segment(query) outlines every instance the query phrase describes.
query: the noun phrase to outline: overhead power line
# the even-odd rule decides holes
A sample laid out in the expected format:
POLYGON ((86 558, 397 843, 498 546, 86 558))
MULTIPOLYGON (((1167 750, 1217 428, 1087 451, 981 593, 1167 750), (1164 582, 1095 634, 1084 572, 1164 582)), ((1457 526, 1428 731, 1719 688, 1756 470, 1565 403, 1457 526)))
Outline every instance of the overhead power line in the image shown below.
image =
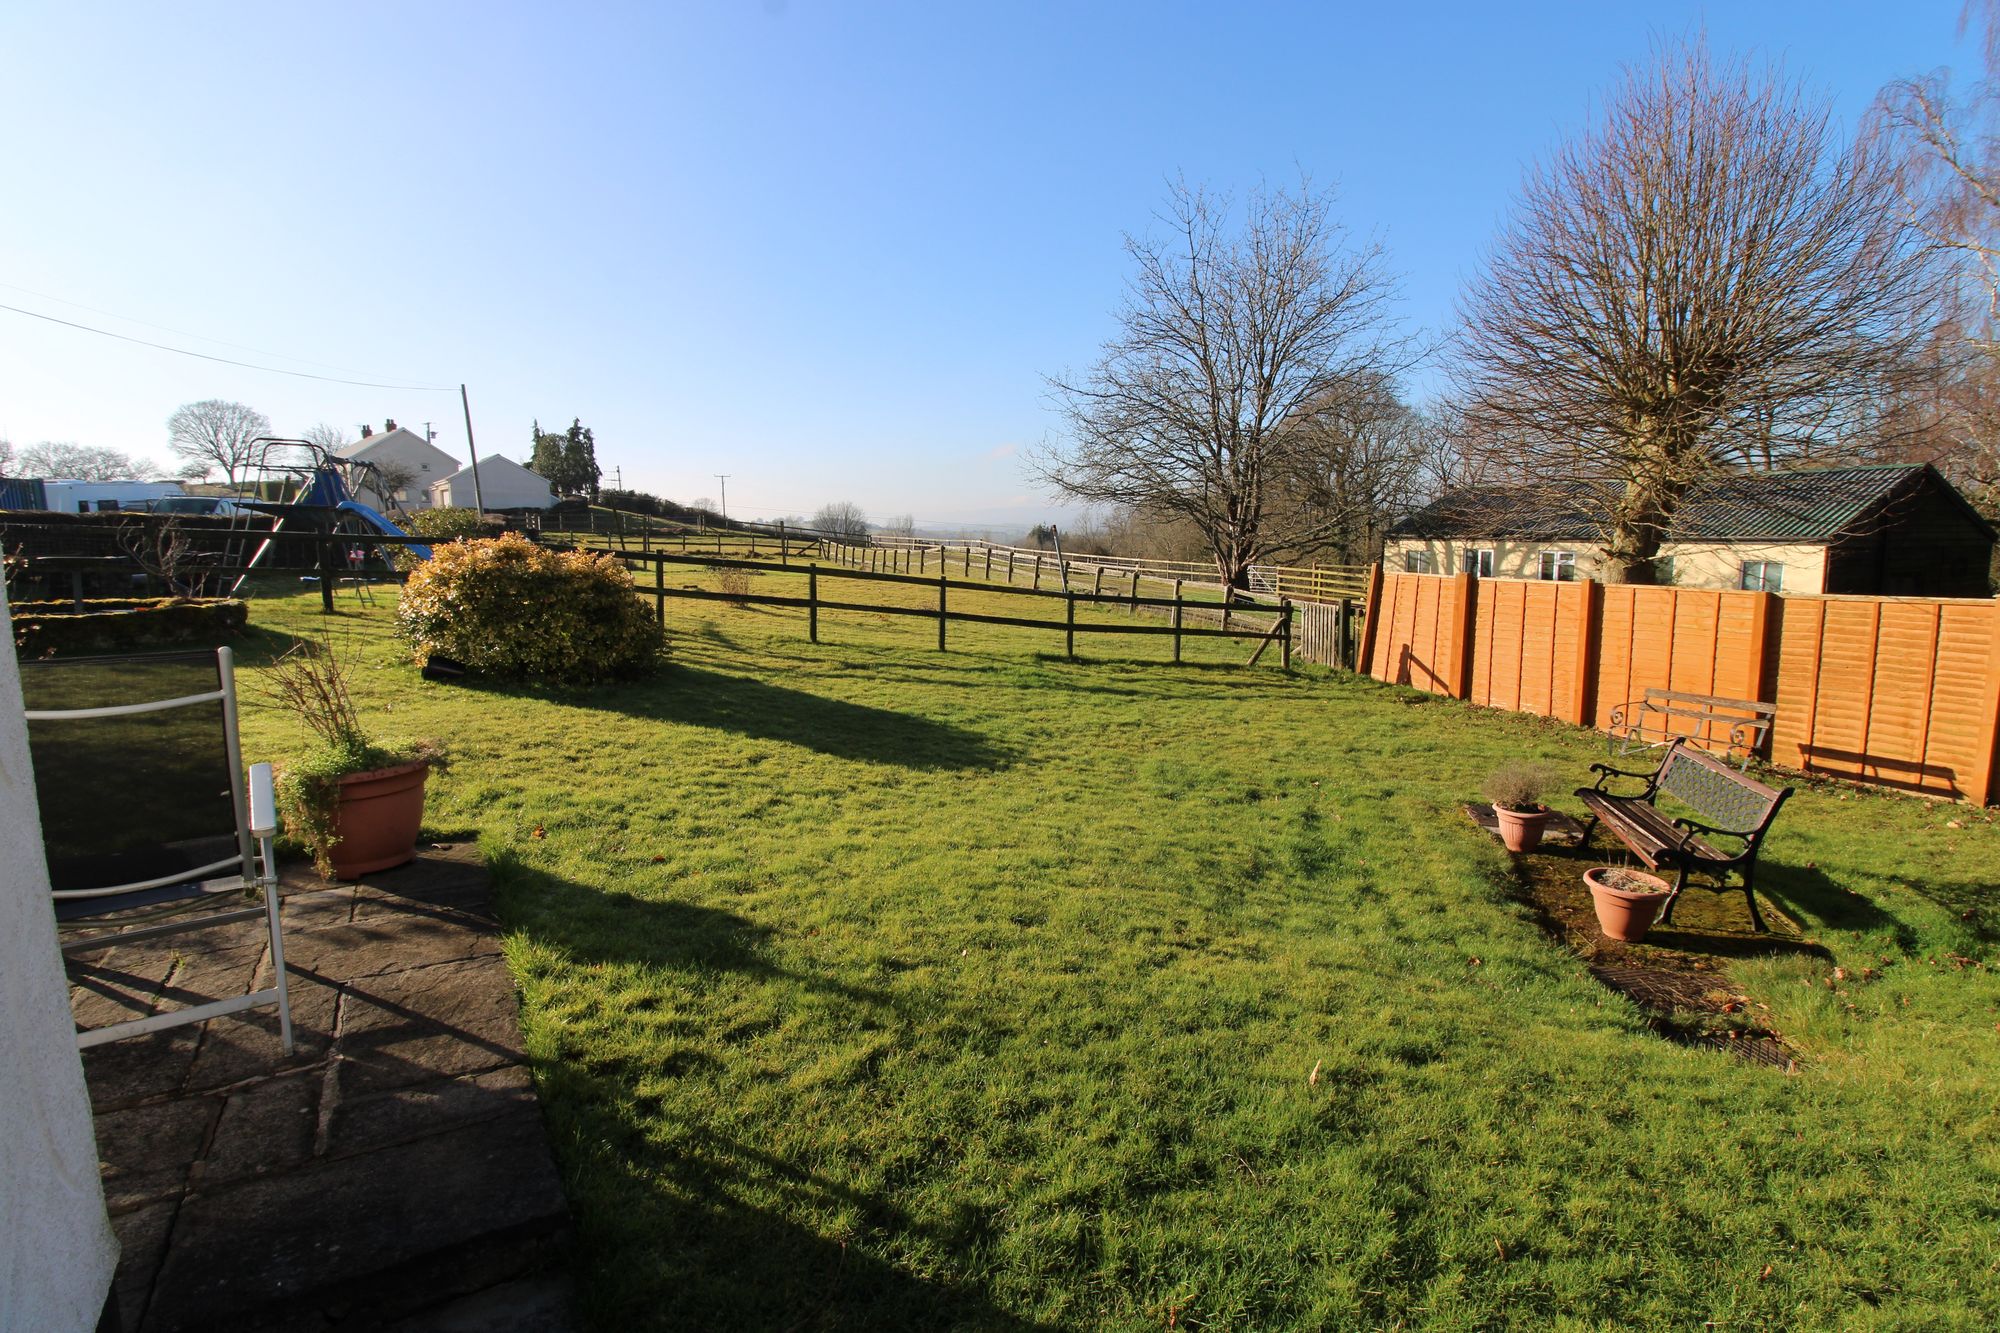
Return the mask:
POLYGON ((366 381, 256 364, 191 350, 86 325, 39 312, 1 303, 0 309, 95 334, 181 355, 264 372, 355 386, 405 391, 456 392, 456 386, 430 386, 366 381))
POLYGON ((373 373, 349 367, 292 356, 266 349, 229 341, 100 308, 13 284, 0 281, 0 289, 108 317, 121 322, 150 328, 270 359, 283 360, 355 376, 373 373))

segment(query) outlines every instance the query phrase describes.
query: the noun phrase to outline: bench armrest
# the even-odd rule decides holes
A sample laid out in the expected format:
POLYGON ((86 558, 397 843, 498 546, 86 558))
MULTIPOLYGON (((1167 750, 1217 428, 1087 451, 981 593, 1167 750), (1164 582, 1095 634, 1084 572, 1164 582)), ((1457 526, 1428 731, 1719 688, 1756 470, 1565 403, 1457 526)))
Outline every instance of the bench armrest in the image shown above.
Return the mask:
POLYGON ((1600 762, 1590 764, 1590 771, 1598 775, 1591 790, 1604 791, 1607 779, 1614 777, 1634 778, 1643 781, 1647 784, 1646 793, 1650 795, 1656 774, 1650 771, 1638 771, 1621 769, 1600 762))
POLYGON ((1712 836, 1725 836, 1742 840, 1747 846, 1755 840, 1756 832, 1730 829, 1708 825, 1686 817, 1678 817, 1673 820, 1674 824, 1687 830, 1690 837, 1697 833, 1712 836))

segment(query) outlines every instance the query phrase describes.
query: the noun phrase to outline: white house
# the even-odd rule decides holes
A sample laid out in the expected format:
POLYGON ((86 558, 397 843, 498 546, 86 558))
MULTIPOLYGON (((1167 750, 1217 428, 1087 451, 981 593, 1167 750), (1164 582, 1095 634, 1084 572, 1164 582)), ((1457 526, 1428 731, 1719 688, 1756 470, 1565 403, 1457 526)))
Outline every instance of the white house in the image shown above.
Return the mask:
MULTIPOLYGON (((531 508, 548 508, 556 503, 556 496, 546 480, 525 467, 502 456, 492 455, 479 461, 479 496, 487 510, 531 508)), ((433 482, 429 491, 429 503, 434 506, 476 507, 473 470, 463 468, 433 482)))
POLYGON ((438 448, 416 432, 393 425, 389 428, 341 447, 337 455, 352 461, 369 463, 387 471, 406 473, 410 479, 407 485, 395 489, 392 495, 370 495, 366 480, 355 479, 363 500, 377 499, 419 509, 431 504, 430 489, 436 481, 456 471, 461 466, 455 457, 438 448))
POLYGON ((144 509, 151 501, 183 495, 183 488, 179 482, 46 480, 42 484, 46 510, 67 513, 85 513, 144 509))

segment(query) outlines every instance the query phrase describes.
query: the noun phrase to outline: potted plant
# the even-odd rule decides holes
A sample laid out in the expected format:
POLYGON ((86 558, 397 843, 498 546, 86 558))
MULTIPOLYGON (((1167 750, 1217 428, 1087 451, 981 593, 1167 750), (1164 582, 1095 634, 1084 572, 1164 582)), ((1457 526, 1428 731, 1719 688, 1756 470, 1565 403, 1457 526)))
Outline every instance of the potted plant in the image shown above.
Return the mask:
POLYGON ((1672 896, 1672 888, 1660 877, 1630 868, 1605 866, 1587 870, 1584 877, 1592 895, 1594 909, 1602 931, 1607 938, 1625 942, 1637 942, 1644 939, 1659 913, 1672 896))
POLYGON ((1541 800, 1542 794, 1553 778, 1547 766, 1523 761, 1509 764, 1495 771, 1487 781, 1484 794, 1492 805, 1501 839, 1509 851, 1520 853, 1534 850, 1539 844, 1546 826, 1553 813, 1541 800))
POLYGON ((269 696, 295 711, 317 739, 316 746, 279 767, 275 791, 289 831, 307 846, 321 875, 348 880, 413 860, 423 813, 427 772, 442 763, 441 749, 432 741, 380 744, 362 728, 348 688, 345 666, 329 641, 300 643, 277 660, 269 696))

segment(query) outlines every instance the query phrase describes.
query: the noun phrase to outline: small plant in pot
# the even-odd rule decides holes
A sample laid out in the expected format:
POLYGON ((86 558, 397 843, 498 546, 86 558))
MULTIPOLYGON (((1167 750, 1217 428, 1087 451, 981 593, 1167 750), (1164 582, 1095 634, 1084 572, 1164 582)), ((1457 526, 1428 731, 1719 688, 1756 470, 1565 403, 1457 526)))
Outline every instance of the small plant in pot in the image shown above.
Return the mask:
POLYGON ((1545 828, 1553 813, 1542 801, 1542 796, 1555 777, 1546 765, 1516 761, 1497 770, 1488 778, 1484 793, 1492 805, 1501 838, 1509 851, 1518 853, 1532 851, 1539 845, 1545 828))
POLYGON ((321 875, 348 880, 413 860, 423 814, 425 785, 430 768, 442 766, 442 751, 434 741, 380 744, 362 728, 347 685, 346 668, 329 641, 301 642, 277 661, 268 695, 294 711, 318 740, 314 747, 280 766, 275 791, 289 831, 307 846, 321 875))
POLYGON ((1604 866, 1586 871, 1584 879, 1592 894, 1593 906, 1602 932, 1608 938, 1624 942, 1637 942, 1643 940, 1663 908, 1672 897, 1672 888, 1660 877, 1626 867, 1604 866))

